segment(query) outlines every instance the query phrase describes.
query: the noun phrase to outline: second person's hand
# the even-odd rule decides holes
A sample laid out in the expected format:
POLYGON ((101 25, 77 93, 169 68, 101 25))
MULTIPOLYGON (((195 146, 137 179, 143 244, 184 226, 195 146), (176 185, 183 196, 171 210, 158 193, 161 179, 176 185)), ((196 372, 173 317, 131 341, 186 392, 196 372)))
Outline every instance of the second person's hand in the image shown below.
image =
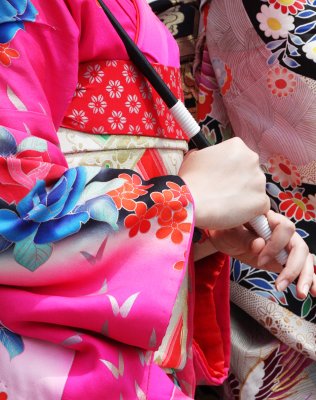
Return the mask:
POLYGON ((270 207, 270 202, 265 190, 266 181, 265 176, 260 168, 258 155, 247 147, 241 139, 233 138, 217 145, 202 150, 189 152, 185 157, 178 174, 186 183, 194 199, 195 207, 196 226, 200 228, 217 229, 223 229, 232 228, 244 224, 256 216, 267 213, 270 207))

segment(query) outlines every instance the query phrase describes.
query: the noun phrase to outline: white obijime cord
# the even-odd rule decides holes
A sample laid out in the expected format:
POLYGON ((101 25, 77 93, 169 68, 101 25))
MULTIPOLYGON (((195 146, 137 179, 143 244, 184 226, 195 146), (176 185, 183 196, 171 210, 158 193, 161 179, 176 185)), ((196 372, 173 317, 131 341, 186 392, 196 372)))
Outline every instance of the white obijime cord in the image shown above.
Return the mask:
MULTIPOLYGON (((169 110, 172 114, 183 130, 193 142, 197 148, 201 148, 206 147, 205 143, 206 142, 197 137, 201 135, 199 126, 191 114, 179 99, 178 102, 171 108, 169 110)), ((253 220, 249 221, 251 226, 252 226, 256 233, 266 241, 268 241, 272 234, 267 218, 263 215, 251 219, 253 220)), ((276 259, 281 265, 285 265, 288 257, 288 255, 285 249, 284 249, 277 255, 276 259)))

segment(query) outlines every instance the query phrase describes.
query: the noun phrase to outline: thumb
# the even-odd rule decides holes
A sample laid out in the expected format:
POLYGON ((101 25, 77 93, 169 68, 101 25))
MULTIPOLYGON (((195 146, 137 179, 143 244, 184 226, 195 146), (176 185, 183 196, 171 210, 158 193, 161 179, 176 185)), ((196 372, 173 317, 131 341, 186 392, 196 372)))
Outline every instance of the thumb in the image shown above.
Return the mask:
POLYGON ((232 229, 222 230, 210 231, 210 239, 215 247, 220 251, 221 251, 232 256, 238 256, 247 253, 255 256, 259 254, 263 248, 265 244, 264 240, 251 231, 244 226, 240 226, 232 229))

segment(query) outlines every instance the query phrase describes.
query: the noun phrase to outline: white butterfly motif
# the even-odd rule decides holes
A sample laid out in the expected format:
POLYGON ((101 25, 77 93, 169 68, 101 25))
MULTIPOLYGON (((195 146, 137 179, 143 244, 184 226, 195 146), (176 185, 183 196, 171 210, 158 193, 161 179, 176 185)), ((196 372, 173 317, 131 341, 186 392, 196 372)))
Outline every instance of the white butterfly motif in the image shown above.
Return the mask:
POLYGON ((83 341, 82 337, 78 334, 77 334, 70 337, 69 337, 62 342, 62 345, 65 346, 70 346, 78 344, 82 342, 83 341))
POLYGON ((120 307, 115 297, 111 295, 107 295, 108 299, 109 298, 114 316, 116 316, 120 314, 122 318, 126 318, 130 312, 130 311, 140 292, 137 292, 126 299, 122 305, 120 307))
POLYGON ((140 361, 143 367, 146 365, 149 365, 152 357, 153 352, 152 351, 142 352, 144 351, 139 351, 139 355, 140 361))
POLYGON ((15 106, 17 110, 22 111, 27 111, 27 107, 25 105, 22 101, 8 85, 7 88, 7 95, 12 104, 15 106))
POLYGON ((147 400, 147 396, 146 395, 137 383, 135 380, 135 388, 137 396, 137 399, 140 400, 147 400))
POLYGON ((119 353, 119 360, 118 367, 115 366, 112 362, 102 359, 99 360, 111 371, 111 372, 116 379, 120 378, 118 377, 124 375, 124 361, 122 353, 119 353))

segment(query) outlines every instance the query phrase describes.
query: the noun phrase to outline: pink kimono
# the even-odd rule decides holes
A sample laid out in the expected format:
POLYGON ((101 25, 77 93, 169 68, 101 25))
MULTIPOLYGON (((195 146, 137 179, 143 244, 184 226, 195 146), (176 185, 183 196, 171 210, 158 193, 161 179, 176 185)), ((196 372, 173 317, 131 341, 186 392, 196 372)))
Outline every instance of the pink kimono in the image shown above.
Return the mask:
MULTIPOLYGON (((219 384, 226 378, 229 361, 228 267, 226 257, 220 254, 197 265, 195 273, 189 261, 194 222, 192 198, 184 183, 176 174, 186 147, 186 138, 158 96, 129 61, 125 49, 95 0, 0 0, 0 283, 0 400, 141 399, 184 399, 193 397, 196 382, 219 384), (194 301, 198 312, 193 313, 194 301)), ((152 13, 145 0, 106 1, 110 8, 174 92, 179 96, 178 49, 170 34, 152 13)))
MULTIPOLYGON (((261 165, 267 180, 267 192, 274 210, 290 218, 316 260, 316 89, 316 43, 315 39, 316 13, 316 2, 307 0, 203 0, 200 45, 200 58, 196 68, 199 87, 199 99, 198 114, 206 135, 214 144, 233 135, 241 137, 248 146, 259 154, 261 165)), ((297 296, 295 281, 283 292, 278 292, 274 284, 277 274, 254 268, 236 259, 232 261, 231 269, 232 333, 232 351, 230 375, 225 384, 225 400, 258 400, 279 399, 294 400, 303 399, 316 400, 316 298, 310 294, 303 300, 297 296)))

